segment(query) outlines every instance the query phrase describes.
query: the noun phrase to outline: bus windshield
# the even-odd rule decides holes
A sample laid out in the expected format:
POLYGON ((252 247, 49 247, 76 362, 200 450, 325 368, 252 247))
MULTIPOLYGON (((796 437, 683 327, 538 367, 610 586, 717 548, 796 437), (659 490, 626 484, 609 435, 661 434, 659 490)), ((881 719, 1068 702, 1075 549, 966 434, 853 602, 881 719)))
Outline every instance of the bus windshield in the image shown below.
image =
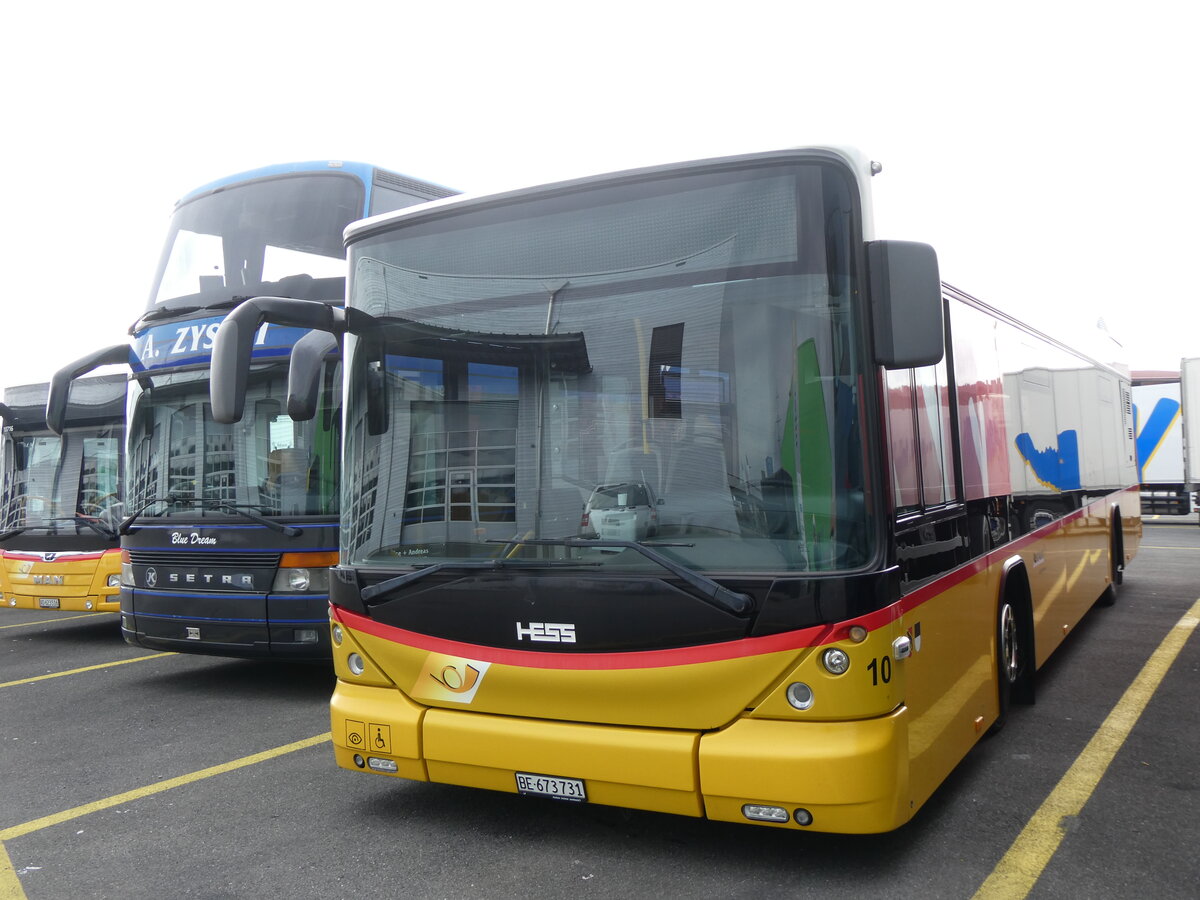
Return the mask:
POLYGON ((151 295, 149 310, 183 307, 210 308, 255 295, 289 296, 299 299, 334 301, 344 297, 346 263, 341 237, 343 227, 363 215, 363 189, 360 182, 346 174, 309 172, 254 181, 207 193, 180 205, 173 215, 151 295))
POLYGON ((120 465, 121 425, 69 430, 61 436, 48 433, 11 433, 5 436, 3 494, 0 503, 0 532, 35 529, 56 534, 76 534, 90 531, 89 520, 109 526, 120 513, 120 465))
POLYGON ((341 365, 328 366, 321 406, 313 421, 295 422, 286 413, 286 367, 278 365, 251 370, 244 421, 231 426, 214 423, 208 401, 208 370, 145 375, 132 384, 129 448, 132 475, 129 500, 130 510, 148 509, 150 515, 229 518, 236 507, 267 515, 337 515, 340 416, 334 384, 341 365))
POLYGON ((351 242, 351 305, 376 317, 377 328, 346 341, 351 361, 342 546, 347 563, 446 562, 461 558, 534 553, 589 558, 605 568, 643 568, 650 563, 619 543, 638 540, 698 571, 830 571, 865 566, 874 551, 861 436, 864 355, 850 249, 857 243, 852 182, 832 165, 794 163, 661 174, 656 181, 618 181, 395 224, 351 242))

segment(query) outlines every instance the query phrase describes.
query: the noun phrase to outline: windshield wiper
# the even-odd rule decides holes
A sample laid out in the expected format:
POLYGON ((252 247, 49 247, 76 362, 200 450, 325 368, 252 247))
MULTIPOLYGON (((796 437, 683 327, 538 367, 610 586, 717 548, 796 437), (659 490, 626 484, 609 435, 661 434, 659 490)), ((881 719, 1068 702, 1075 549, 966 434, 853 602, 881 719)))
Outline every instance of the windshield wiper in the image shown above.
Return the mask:
MULTIPOLYGON (((241 516, 290 537, 296 537, 302 534, 302 530, 297 527, 285 524, 249 511, 245 505, 236 505, 231 502, 207 499, 197 502, 212 504, 216 508, 228 511, 241 516)), ((263 507, 251 507, 254 508, 263 509, 263 507)))
POLYGON ((166 307, 150 310, 138 318, 130 328, 130 333, 132 333, 145 323, 172 316, 179 316, 188 315, 202 311, 229 308, 237 305, 249 297, 248 296, 236 296, 204 305, 188 305, 173 307, 166 307))
MULTIPOLYGON (((750 596, 730 590, 714 580, 659 553, 642 543, 633 541, 575 538, 575 537, 559 539, 531 539, 518 542, 527 545, 560 546, 571 548, 616 548, 632 550, 664 568, 694 589, 704 601, 722 610, 738 616, 746 616, 750 611, 753 602, 750 596)), ((685 543, 662 543, 656 542, 655 546, 693 546, 685 543)))
MULTIPOLYGON (((602 563, 573 560, 539 560, 494 558, 483 560, 465 560, 433 564, 362 589, 360 594, 362 601, 366 603, 383 594, 405 586, 440 571, 449 570, 483 570, 526 569, 589 566, 598 566, 602 563)), ((533 543, 528 541, 521 543, 533 543)))
POLYGON ((14 537, 24 532, 27 526, 22 526, 11 529, 0 534, 0 543, 12 537, 14 537))
MULTIPOLYGON (((149 500, 130 516, 123 520, 118 529, 119 534, 126 534, 130 525, 150 506, 159 502, 187 505, 201 505, 228 511, 291 537, 299 536, 303 532, 300 528, 275 521, 271 519, 251 512, 243 505, 236 505, 232 502, 208 498, 186 498, 170 495, 149 500)), ((264 507, 250 507, 259 509, 264 507)))
POLYGON ((85 525, 108 539, 113 539, 119 536, 118 532, 107 527, 98 522, 80 514, 75 514, 74 516, 68 517, 55 517, 50 521, 72 521, 76 523, 85 525))
POLYGON ((180 498, 174 496, 168 495, 169 496, 152 498, 141 505, 134 512, 123 519, 117 527, 117 533, 121 535, 127 534, 130 528, 146 509, 157 503, 175 503, 180 502, 180 498))

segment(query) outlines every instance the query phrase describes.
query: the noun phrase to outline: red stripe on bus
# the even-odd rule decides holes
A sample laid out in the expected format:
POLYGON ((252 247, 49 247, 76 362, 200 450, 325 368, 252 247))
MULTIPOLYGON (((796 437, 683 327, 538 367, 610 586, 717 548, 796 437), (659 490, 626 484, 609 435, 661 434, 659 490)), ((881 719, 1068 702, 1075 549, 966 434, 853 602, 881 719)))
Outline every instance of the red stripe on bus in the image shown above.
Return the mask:
MULTIPOLYGON (((48 562, 52 563, 58 563, 96 560, 101 558, 107 553, 120 553, 119 549, 92 553, 86 553, 75 555, 62 555, 48 562)), ((26 560, 38 562, 44 562, 43 554, 20 551, 3 551, 2 556, 6 559, 26 560)))
POLYGON ((756 656, 768 653, 799 650, 821 644, 838 625, 820 626, 763 637, 743 639, 716 644, 658 650, 599 653, 560 653, 502 649, 438 638, 383 624, 340 607, 332 607, 334 617, 348 627, 397 643, 427 651, 486 662, 529 668, 568 670, 612 670, 669 667, 756 656))
POLYGON ((519 667, 564 670, 611 670, 665 667, 705 663, 815 647, 845 639, 850 625, 860 625, 872 632, 915 610, 932 598, 995 565, 999 565, 1030 544, 1066 527, 1078 518, 1105 510, 1112 497, 1100 499, 960 567, 900 599, 896 603, 858 618, 766 636, 681 648, 603 653, 560 653, 502 649, 429 636, 384 624, 341 607, 331 606, 333 617, 348 627, 398 644, 458 657, 519 667))

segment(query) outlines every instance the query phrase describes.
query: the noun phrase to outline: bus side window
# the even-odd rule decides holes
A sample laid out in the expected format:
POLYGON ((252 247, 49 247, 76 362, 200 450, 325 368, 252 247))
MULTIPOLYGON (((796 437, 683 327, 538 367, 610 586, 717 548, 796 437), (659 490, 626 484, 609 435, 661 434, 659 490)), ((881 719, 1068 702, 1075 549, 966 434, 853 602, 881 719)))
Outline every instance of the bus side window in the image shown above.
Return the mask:
POLYGON ((952 437, 950 425, 950 401, 945 358, 936 365, 913 369, 922 483, 922 500, 925 507, 940 505, 956 499, 952 451, 952 437))
POLYGON ((919 509, 921 504, 915 417, 915 401, 912 369, 886 371, 886 400, 890 455, 895 506, 897 513, 919 509))

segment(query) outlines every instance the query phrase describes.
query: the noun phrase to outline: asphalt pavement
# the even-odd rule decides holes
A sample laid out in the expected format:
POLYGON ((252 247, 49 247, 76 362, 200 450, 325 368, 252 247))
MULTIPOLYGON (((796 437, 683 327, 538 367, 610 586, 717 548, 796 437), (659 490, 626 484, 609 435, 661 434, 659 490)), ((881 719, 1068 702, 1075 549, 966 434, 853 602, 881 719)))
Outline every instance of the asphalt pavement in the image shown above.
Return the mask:
POLYGON ((909 825, 889 834, 864 837, 806 834, 381 778, 336 769, 327 737, 332 673, 324 667, 153 653, 122 643, 115 617, 0 609, 0 900, 61 898, 551 898, 980 897, 1193 898, 1200 895, 1200 778, 1197 774, 1200 722, 1195 709, 1200 655, 1193 608, 1200 597, 1200 529, 1194 516, 1146 518, 1142 552, 1130 566, 1116 606, 1093 609, 1038 675, 1036 706, 1015 708, 1001 733, 981 741, 909 825), (1014 890, 1012 872, 1026 872, 1026 886, 1014 890))

